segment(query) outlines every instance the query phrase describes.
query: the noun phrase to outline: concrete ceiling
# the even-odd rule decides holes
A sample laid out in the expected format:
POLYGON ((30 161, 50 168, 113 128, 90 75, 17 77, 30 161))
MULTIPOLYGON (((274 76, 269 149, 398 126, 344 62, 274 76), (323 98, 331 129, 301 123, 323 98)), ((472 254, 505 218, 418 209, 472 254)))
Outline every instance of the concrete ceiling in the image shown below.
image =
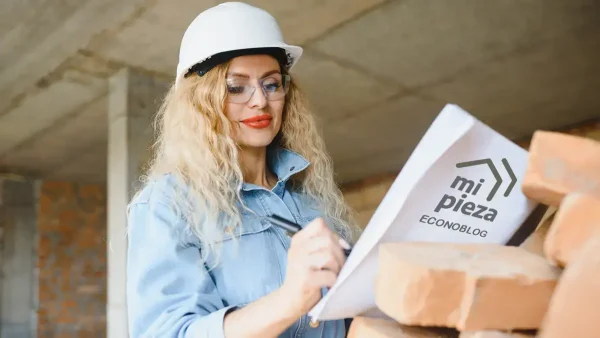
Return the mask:
MULTIPOLYGON (((526 137, 536 129, 557 129, 600 117, 600 2, 593 0, 515 0, 493 1, 467 0, 332 0, 328 1, 288 0, 255 0, 248 2, 270 11, 278 20, 289 42, 304 46, 305 54, 293 72, 308 95, 320 120, 341 181, 350 181, 377 174, 398 171, 434 117, 447 102, 457 103, 496 130, 513 139, 526 137)), ((103 182, 106 174, 107 130, 107 78, 122 67, 128 66, 170 81, 176 68, 179 42, 186 26, 199 12, 220 2, 204 0, 28 0, 4 0, 0 7, 0 171, 43 178, 103 182)))

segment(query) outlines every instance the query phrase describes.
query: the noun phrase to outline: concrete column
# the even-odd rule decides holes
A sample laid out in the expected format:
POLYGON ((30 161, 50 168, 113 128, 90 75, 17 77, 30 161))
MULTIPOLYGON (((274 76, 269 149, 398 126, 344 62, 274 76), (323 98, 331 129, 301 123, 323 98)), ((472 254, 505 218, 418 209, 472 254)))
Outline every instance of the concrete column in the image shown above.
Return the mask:
POLYGON ((107 219, 108 225, 107 258, 108 262, 107 281, 107 337, 112 338, 128 337, 126 298, 126 254, 127 250, 126 227, 126 210, 128 202, 139 186, 140 167, 148 158, 153 135, 151 125, 152 120, 167 89, 165 83, 152 77, 138 73, 130 69, 123 69, 109 79, 108 122, 108 136, 107 219))
POLYGON ((19 181, 0 178, 0 260, 1 264, 0 285, 0 338, 17 337, 36 337, 37 284, 35 271, 37 256, 36 250, 37 206, 39 186, 38 182, 30 181, 19 181))

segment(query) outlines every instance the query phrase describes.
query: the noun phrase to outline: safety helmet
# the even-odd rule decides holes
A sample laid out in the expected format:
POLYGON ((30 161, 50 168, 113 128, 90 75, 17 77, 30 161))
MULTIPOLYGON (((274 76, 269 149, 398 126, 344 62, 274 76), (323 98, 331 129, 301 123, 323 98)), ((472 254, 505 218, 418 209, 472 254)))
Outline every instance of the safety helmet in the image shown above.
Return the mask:
POLYGON ((176 83, 191 71, 197 71, 201 75, 215 66, 233 57, 242 55, 264 53, 274 55, 286 70, 291 69, 297 62, 303 51, 301 47, 286 44, 278 24, 274 17, 264 10, 241 2, 226 2, 203 11, 193 20, 186 30, 181 42, 176 78, 176 83), (276 51, 280 51, 282 55, 277 55, 276 51))

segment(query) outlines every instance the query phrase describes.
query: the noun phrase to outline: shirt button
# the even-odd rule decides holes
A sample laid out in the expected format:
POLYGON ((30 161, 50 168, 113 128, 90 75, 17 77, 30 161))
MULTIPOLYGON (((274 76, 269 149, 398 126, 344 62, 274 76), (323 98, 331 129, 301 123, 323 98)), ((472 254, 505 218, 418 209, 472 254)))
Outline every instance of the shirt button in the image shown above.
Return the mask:
POLYGON ((311 320, 309 325, 310 325, 311 328, 317 328, 319 325, 320 324, 319 321, 313 321, 311 320))
POLYGON ((295 166, 292 166, 290 169, 290 171, 293 171, 295 168, 295 166))

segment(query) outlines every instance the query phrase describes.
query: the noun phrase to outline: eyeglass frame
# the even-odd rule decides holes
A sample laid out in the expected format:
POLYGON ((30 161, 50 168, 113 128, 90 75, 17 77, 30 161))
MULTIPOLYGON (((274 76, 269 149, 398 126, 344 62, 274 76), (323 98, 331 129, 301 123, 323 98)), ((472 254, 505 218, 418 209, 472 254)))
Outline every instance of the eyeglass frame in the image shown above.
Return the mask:
MULTIPOLYGON (((260 86, 264 96, 268 101, 278 101, 284 98, 288 93, 291 81, 291 76, 286 73, 282 73, 281 86, 283 86, 284 93, 280 98, 274 99, 270 99, 263 85, 263 81, 270 78, 269 76, 258 80, 260 86)), ((255 93, 257 88, 254 84, 249 84, 247 85, 252 86, 252 90, 248 96, 248 99, 242 102, 232 101, 230 98, 228 88, 227 93, 226 101, 231 103, 244 104, 250 101, 255 93)), ((227 83, 227 87, 229 86, 227 83)))

